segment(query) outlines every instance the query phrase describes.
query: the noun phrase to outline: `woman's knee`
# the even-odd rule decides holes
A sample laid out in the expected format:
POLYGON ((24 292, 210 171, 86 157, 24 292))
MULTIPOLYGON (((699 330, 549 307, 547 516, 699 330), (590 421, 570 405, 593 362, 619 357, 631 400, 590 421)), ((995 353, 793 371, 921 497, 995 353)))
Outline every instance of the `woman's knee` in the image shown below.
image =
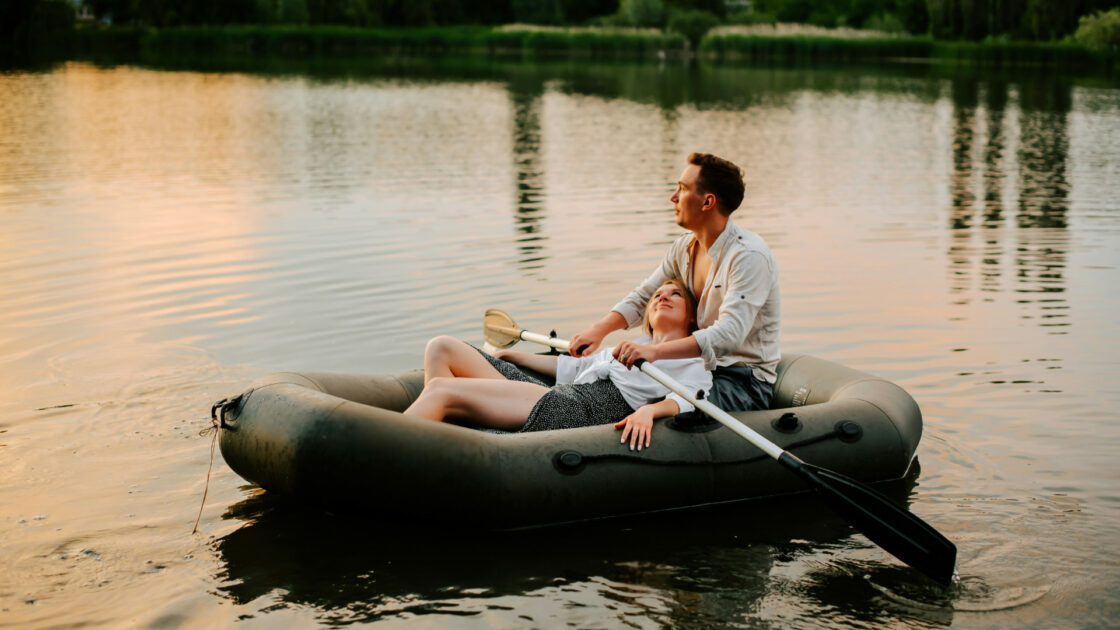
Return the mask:
POLYGON ((431 339, 427 344, 425 350, 426 357, 435 358, 445 358, 454 355, 465 343, 453 337, 446 335, 442 335, 431 339))

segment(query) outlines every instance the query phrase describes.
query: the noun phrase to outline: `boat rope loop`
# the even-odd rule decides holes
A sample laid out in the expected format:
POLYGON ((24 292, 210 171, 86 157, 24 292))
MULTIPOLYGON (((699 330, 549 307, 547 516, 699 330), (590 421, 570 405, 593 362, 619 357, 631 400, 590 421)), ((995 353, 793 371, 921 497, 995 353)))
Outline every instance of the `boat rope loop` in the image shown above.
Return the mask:
POLYGON ((233 397, 225 398, 212 405, 211 411, 210 424, 199 432, 200 438, 212 434, 212 440, 210 448, 210 458, 203 495, 199 512, 191 534, 198 533, 198 527, 207 497, 214 459, 216 442, 220 429, 233 429, 231 425, 226 424, 225 414, 228 409, 237 407, 252 390, 233 397))

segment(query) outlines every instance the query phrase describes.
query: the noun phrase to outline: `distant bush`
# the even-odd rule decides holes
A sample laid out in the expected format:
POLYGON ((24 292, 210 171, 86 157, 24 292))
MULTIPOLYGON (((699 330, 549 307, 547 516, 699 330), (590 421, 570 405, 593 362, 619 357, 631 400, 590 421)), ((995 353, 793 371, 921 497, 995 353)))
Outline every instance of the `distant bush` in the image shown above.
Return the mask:
POLYGON ((726 34, 707 36, 700 46, 700 55, 722 61, 751 60, 785 60, 799 62, 845 62, 903 58, 927 58, 931 56, 933 41, 927 38, 908 37, 896 38, 844 38, 829 36, 795 35, 791 36, 726 34))
POLYGON ((902 21, 894 13, 876 13, 871 16, 863 23, 862 28, 869 30, 891 33, 901 33, 906 32, 906 28, 902 21))
POLYGON ((511 4, 515 20, 520 23, 548 25, 554 25, 561 24, 565 18, 563 8, 559 0, 512 0, 511 4))
POLYGON ((734 25, 750 25, 765 24, 772 25, 777 23, 777 18, 776 14, 756 11, 752 9, 737 11, 728 16, 726 23, 734 25))
POLYGON ((967 42, 938 42, 934 48, 932 56, 936 60, 970 63, 993 66, 1009 66, 1022 65, 1060 67, 1091 66, 1101 64, 1100 55, 1082 46, 1066 42, 1038 42, 1004 41, 994 38, 983 43, 967 42))
POLYGON ((692 50, 696 50, 701 40, 711 29, 719 24, 719 18, 712 13, 704 10, 688 10, 686 11, 676 11, 672 13, 667 24, 666 30, 682 34, 689 42, 692 50))
POLYGON ((1073 41, 1085 47, 1090 49, 1115 55, 1120 51, 1120 6, 1107 11, 1100 11, 1080 18, 1078 28, 1072 37, 1073 41))
POLYGON ((664 23, 664 6, 661 0, 621 0, 618 14, 624 24, 639 27, 661 27, 664 23))

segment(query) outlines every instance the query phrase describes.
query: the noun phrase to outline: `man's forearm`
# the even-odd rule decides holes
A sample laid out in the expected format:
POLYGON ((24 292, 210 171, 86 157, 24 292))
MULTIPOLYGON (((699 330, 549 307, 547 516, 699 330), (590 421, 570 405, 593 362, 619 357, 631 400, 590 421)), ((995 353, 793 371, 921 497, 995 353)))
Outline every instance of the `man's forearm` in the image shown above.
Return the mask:
POLYGON ((624 316, 616 311, 611 310, 599 320, 592 325, 592 329, 599 333, 604 337, 609 334, 618 330, 624 330, 627 326, 627 322, 624 316))

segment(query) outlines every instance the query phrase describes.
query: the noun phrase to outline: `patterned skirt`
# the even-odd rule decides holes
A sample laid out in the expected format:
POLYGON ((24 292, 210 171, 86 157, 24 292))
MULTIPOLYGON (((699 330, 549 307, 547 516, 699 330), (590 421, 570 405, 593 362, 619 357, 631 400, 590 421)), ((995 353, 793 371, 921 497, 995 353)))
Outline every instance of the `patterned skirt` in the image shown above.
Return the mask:
MULTIPOLYGON (((581 427, 617 423, 634 412, 611 380, 598 380, 588 384, 566 384, 556 385, 536 403, 525 424, 518 432, 538 431, 581 427)), ((479 350, 498 371, 509 380, 529 382, 545 386, 550 386, 539 378, 524 371, 513 363, 495 358, 479 350)))

